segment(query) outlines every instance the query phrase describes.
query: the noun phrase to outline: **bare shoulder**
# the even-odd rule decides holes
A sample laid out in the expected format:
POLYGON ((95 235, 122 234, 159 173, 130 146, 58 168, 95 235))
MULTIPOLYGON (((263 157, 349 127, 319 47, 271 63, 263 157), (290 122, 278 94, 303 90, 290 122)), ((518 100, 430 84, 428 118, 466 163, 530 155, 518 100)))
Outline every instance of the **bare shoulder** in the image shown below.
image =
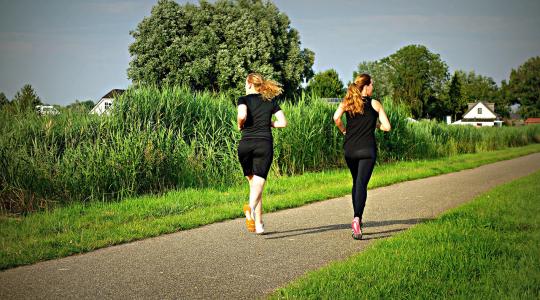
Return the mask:
POLYGON ((382 107, 382 105, 378 100, 372 99, 371 102, 372 107, 378 112, 379 112, 382 107))

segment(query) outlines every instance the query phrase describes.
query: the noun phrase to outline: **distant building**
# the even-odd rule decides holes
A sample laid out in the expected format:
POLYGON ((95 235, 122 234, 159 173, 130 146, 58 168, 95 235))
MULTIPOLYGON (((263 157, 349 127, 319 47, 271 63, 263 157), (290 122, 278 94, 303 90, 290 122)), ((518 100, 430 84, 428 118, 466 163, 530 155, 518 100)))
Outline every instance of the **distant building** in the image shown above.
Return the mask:
POLYGON ((36 112, 40 115, 57 115, 61 113, 53 106, 47 105, 38 105, 34 108, 36 108, 36 112))
POLYGON ((321 100, 326 101, 328 103, 335 104, 339 103, 344 99, 340 98, 321 98, 321 100))
POLYGON ((125 92, 125 90, 121 89, 114 89, 110 91, 107 94, 102 97, 90 112, 90 114, 96 114, 100 115, 105 114, 103 113, 108 114, 108 112, 107 112, 113 104, 114 101, 116 97, 117 97, 125 92))
POLYGON ((540 118, 529 118, 525 120, 525 125, 538 124, 540 124, 540 118))
POLYGON ((451 124, 454 125, 470 125, 478 127, 489 126, 502 126, 502 121, 498 117, 495 112, 495 103, 475 102, 477 103, 468 103, 468 111, 464 114, 462 119, 451 124))

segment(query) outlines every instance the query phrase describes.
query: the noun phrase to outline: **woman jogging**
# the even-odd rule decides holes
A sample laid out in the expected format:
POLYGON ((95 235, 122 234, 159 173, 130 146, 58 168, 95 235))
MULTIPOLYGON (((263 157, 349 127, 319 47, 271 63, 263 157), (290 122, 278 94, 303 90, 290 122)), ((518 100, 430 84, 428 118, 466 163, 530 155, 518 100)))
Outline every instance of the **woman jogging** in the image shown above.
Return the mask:
POLYGON ((362 239, 362 218, 367 196, 367 188, 376 160, 377 148, 374 131, 378 120, 381 122, 379 128, 384 131, 390 131, 391 127, 387 116, 380 102, 371 98, 373 87, 373 83, 369 74, 361 74, 355 78, 354 82, 348 88, 346 96, 340 104, 335 113, 333 118, 336 125, 345 136, 344 147, 345 160, 353 178, 352 198, 354 213, 352 224, 352 235, 354 239, 362 239), (347 123, 345 128, 342 122, 341 117, 345 112, 347 123))
POLYGON ((282 93, 282 89, 277 82, 264 79, 261 74, 253 73, 247 76, 245 85, 246 95, 238 99, 238 110, 237 121, 238 129, 242 131, 242 137, 238 146, 238 154, 239 160, 250 187, 249 204, 244 205, 243 209, 246 216, 246 224, 248 231, 262 234, 264 230, 262 219, 262 194, 264 186, 273 158, 273 141, 271 128, 284 128, 287 124, 284 113, 273 98, 282 93), (272 121, 272 115, 276 116, 277 121, 272 121))

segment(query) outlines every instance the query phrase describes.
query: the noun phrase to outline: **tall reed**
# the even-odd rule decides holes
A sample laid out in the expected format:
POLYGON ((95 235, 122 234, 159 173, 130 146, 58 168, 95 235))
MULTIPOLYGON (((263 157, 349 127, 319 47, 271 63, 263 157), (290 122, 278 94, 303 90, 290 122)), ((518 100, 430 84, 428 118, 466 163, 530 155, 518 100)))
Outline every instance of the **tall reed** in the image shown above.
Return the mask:
MULTIPOLYGON (((218 95, 207 92, 193 92, 183 87, 142 87, 129 89, 116 100, 110 115, 100 116, 69 112, 56 116, 39 117, 35 113, 0 109, 0 201, 2 212, 29 212, 57 205, 75 202, 120 200, 124 197, 148 193, 160 193, 171 189, 210 187, 218 189, 241 183, 243 179, 237 156, 236 148, 241 134, 236 128, 236 113, 235 100, 226 95, 218 95)), ((403 106, 394 104, 388 97, 382 101, 393 127, 390 133, 377 132, 379 155, 379 162, 431 158, 520 146, 540 140, 540 125, 518 128, 475 128, 463 126, 450 126, 434 122, 412 123, 406 120, 410 112, 403 106)), ((275 150, 271 176, 289 175, 344 166, 342 150, 343 137, 333 124, 332 115, 336 107, 321 100, 303 97, 294 101, 280 104, 289 122, 288 128, 273 130, 275 150)))

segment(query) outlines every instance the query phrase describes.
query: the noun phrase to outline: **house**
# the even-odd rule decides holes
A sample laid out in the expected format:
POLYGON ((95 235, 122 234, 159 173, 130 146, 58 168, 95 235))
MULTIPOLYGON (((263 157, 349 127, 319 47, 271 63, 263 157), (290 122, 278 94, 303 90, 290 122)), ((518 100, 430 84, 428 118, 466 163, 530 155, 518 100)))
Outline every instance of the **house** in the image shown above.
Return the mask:
POLYGON ((90 112, 90 114, 96 114, 100 115, 105 114, 103 113, 108 114, 108 110, 112 105, 114 101, 114 99, 126 91, 122 89, 114 89, 110 91, 107 94, 102 97, 90 112))
POLYGON ((540 118, 527 118, 525 121, 525 125, 540 124, 540 118))
POLYGON ((340 103, 343 99, 341 98, 321 98, 321 100, 331 104, 336 104, 340 103))
POLYGON ((462 119, 451 124, 454 125, 470 125, 478 127, 487 126, 495 126, 499 127, 502 125, 502 121, 498 117, 495 112, 495 104, 493 103, 480 102, 473 103, 468 103, 468 110, 464 114, 462 119))
POLYGON ((37 113, 42 116, 47 115, 57 115, 61 113, 53 106, 49 105, 38 105, 35 107, 37 113))

